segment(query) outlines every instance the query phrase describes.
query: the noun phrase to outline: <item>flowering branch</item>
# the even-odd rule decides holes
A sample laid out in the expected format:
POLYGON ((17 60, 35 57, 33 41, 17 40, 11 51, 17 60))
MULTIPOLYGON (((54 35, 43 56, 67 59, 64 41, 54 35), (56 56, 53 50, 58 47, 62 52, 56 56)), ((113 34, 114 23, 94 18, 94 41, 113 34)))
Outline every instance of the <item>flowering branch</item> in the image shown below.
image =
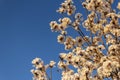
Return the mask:
MULTIPOLYGON (((120 13, 119 15, 120 7, 120 1, 118 1, 118 6, 117 4, 116 10, 113 10, 111 6, 114 4, 114 0, 84 0, 84 2, 81 0, 81 3, 83 7, 87 10, 87 18, 83 20, 84 16, 80 13, 76 13, 76 7, 74 4, 73 0, 65 0, 61 5, 61 7, 56 11, 59 13, 63 15, 64 15, 63 18, 60 18, 57 23, 57 21, 51 21, 50 24, 51 30, 54 32, 58 32, 59 34, 57 38, 57 39, 59 43, 64 45, 66 50, 70 51, 67 53, 60 53, 59 58, 61 59, 58 63, 58 68, 62 70, 61 75, 62 75, 61 80, 102 80, 106 79, 111 80, 120 80, 120 13), (74 38, 72 37, 73 36, 68 34, 68 28, 71 27, 80 35, 74 38), (82 27, 85 28, 87 32, 91 34, 86 36, 85 32, 83 32, 82 27), (72 66, 74 69, 69 68, 72 66), (68 15, 66 17, 64 14, 68 15), (82 22, 82 26, 81 25, 82 22)), ((31 70, 34 76, 33 79, 36 80, 52 80, 52 68, 54 67, 55 63, 54 61, 50 61, 50 63, 44 66, 44 62, 39 58, 35 58, 32 62, 33 66, 34 64, 35 69, 31 70), (47 78, 46 72, 49 67, 50 69, 50 78, 47 78)))

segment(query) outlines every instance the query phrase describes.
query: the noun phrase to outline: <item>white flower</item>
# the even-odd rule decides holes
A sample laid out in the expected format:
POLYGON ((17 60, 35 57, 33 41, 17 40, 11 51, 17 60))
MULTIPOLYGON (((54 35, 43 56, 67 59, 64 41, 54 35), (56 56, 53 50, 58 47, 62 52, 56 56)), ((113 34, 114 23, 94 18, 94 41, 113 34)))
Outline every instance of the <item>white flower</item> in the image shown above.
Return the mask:
POLYGON ((64 63, 66 62, 59 61, 58 63, 58 67, 61 69, 66 69, 67 68, 67 64, 64 63))
POLYGON ((80 19, 82 15, 81 13, 76 13, 75 15, 75 19, 80 19))
POLYGON ((104 76, 102 70, 103 72, 103 67, 99 67, 97 70, 99 76, 102 77, 104 76))
POLYGON ((81 47, 76 47, 75 53, 77 54, 75 55, 79 55, 83 52, 80 51, 82 51, 81 47))
POLYGON ((118 2, 118 5, 117 7, 120 11, 120 2, 118 2))
POLYGON ((65 53, 60 53, 59 57, 60 55, 60 59, 64 60, 66 58, 67 54, 65 53))
POLYGON ((55 31, 59 31, 59 24, 55 21, 51 21, 50 24, 51 30, 55 31))
POLYGON ((65 39, 66 38, 62 35, 58 35, 57 39, 59 43, 64 43, 65 39))
POLYGON ((100 45, 97 47, 101 50, 104 50, 105 49, 104 45, 100 45))
POLYGON ((36 65, 40 64, 38 63, 42 61, 41 60, 40 58, 35 58, 34 60, 33 58, 32 64, 36 65))
POLYGON ((65 23, 67 25, 71 23, 71 22, 70 18, 66 17, 65 16, 62 20, 62 24, 63 22, 65 26, 65 23))
POLYGON ((42 61, 41 63, 39 63, 36 67, 36 69, 44 70, 44 65, 42 61))
POLYGON ((49 65, 51 69, 56 63, 57 62, 52 61, 51 60, 49 65))
POLYGON ((80 37, 76 37, 76 42, 77 46, 82 46, 83 42, 83 39, 80 37))
POLYGON ((66 12, 65 8, 61 7, 56 11, 60 13, 65 13, 66 12))

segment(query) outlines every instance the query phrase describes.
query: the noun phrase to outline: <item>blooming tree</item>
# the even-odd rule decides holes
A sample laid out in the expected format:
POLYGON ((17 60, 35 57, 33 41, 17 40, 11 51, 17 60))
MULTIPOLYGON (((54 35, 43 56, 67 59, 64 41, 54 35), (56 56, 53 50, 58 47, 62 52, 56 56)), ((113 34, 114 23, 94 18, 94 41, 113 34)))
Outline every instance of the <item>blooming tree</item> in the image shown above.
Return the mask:
MULTIPOLYGON (((61 80, 102 80, 106 79, 111 80, 120 80, 120 16, 119 12, 120 8, 120 1, 115 0, 86 0, 80 1, 83 7, 87 12, 87 18, 83 18, 84 16, 76 11, 76 7, 74 4, 73 0, 65 0, 61 5, 57 11, 59 13, 64 16, 57 21, 51 21, 50 23, 51 31, 59 33, 57 39, 59 43, 64 45, 66 50, 70 51, 67 53, 60 53, 59 57, 60 59, 58 63, 58 67, 61 71, 61 76, 62 74, 61 80), (68 29, 66 28, 71 28, 76 31, 79 35, 80 36, 73 37, 68 34, 68 29), (115 1, 119 2, 118 3, 115 10, 112 9, 112 5, 115 1), (85 35, 85 32, 82 31, 82 27, 85 28, 89 35, 85 35), (72 66, 74 69, 69 68, 72 66)), ((32 62, 35 68, 31 70, 32 74, 34 75, 33 80, 52 80, 52 76, 47 75, 47 68, 52 69, 54 66, 56 62, 52 61, 51 60, 49 64, 45 65, 43 61, 39 58, 35 58, 32 62)))

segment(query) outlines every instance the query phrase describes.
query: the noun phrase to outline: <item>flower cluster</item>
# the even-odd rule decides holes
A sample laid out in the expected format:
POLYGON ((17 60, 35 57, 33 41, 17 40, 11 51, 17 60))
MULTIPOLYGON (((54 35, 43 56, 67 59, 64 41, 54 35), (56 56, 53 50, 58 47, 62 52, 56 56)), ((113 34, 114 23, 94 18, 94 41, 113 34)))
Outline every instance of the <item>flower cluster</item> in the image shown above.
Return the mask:
MULTIPOLYGON (((118 4, 116 8, 119 8, 116 11, 112 9, 112 5, 114 2, 114 0, 84 0, 84 2, 82 2, 82 6, 88 11, 87 19, 83 20, 84 14, 83 17, 81 13, 76 13, 76 9, 74 4, 72 0, 65 0, 61 5, 61 7, 56 11, 62 14, 67 14, 67 15, 57 21, 51 21, 50 24, 51 30, 55 32, 59 33, 57 39, 59 43, 64 45, 66 50, 70 52, 66 53, 60 53, 59 56, 60 59, 58 63, 58 67, 60 70, 62 75, 61 80, 104 80, 105 78, 115 80, 120 80, 120 15, 118 11, 119 9, 120 11, 120 2, 118 2, 118 4), (76 31, 79 35, 72 37, 68 32, 69 29, 66 28, 71 28, 76 31), (82 31, 82 27, 90 34, 86 36, 86 34, 82 31)), ((46 67, 40 59, 36 58, 37 59, 34 59, 32 63, 36 66, 36 70, 32 70, 35 80, 46 80, 46 78, 49 80, 53 80, 48 78, 47 78, 46 71, 48 67, 52 68, 55 64, 55 62, 50 60, 50 64, 46 67), (42 74, 42 78, 44 77, 44 79, 39 79, 40 78, 42 74)))
POLYGON ((33 59, 32 63, 34 66, 36 68, 31 70, 31 71, 33 75, 34 75, 33 80, 47 80, 49 77, 46 72, 47 68, 53 68, 56 62, 52 61, 50 61, 50 63, 46 65, 44 65, 44 63, 40 58, 36 58, 34 59, 33 59))
POLYGON ((70 18, 66 17, 62 19, 59 19, 59 21, 60 23, 55 22, 57 21, 52 21, 50 22, 51 30, 56 31, 62 31, 66 29, 71 22, 70 18))
POLYGON ((61 6, 57 11, 57 12, 62 13, 68 13, 66 14, 71 15, 75 12, 76 8, 73 4, 73 1, 71 0, 65 0, 61 5, 61 6))

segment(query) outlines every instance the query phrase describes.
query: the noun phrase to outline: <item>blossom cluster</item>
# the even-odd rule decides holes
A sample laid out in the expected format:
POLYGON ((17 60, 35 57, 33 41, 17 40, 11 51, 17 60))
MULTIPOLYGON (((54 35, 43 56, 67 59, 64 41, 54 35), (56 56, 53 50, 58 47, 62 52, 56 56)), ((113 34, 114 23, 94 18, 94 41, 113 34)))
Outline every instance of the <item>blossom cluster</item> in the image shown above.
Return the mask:
MULTIPOLYGON (((83 20, 84 15, 80 13, 76 13, 76 8, 73 2, 73 0, 65 0, 61 5, 61 6, 57 11, 58 13, 63 14, 67 14, 67 16, 65 16, 57 21, 51 21, 50 24, 51 30, 55 32, 59 33, 57 39, 59 43, 64 45, 66 50, 70 52, 66 53, 60 53, 59 56, 60 59, 58 63, 58 67, 60 70, 62 75, 61 80, 104 80, 105 78, 115 80, 120 80, 120 16, 119 12, 120 8, 120 1, 116 7, 116 11, 112 9, 112 3, 113 5, 115 0, 83 0, 82 5, 88 12, 87 18, 83 20), (77 32, 79 36, 73 37, 72 36, 68 34, 68 29, 66 28, 71 28, 75 30, 77 32), (85 35, 81 27, 85 28, 88 33, 90 33, 90 35, 85 35)), ((44 74, 44 79, 35 79, 38 80, 51 80, 46 77, 46 68, 44 65, 43 73, 38 73, 40 76, 44 74)), ((40 66, 44 62, 37 59, 35 59, 35 62, 33 59, 33 64, 34 64, 37 70, 38 70, 38 61, 40 61, 39 64, 40 66)), ((55 63, 56 62, 51 61, 51 66, 52 68, 55 63)), ((33 70, 32 73, 34 74, 34 78, 36 78, 35 72, 37 71, 33 70)))
POLYGON ((49 79, 49 77, 46 72, 47 69, 49 68, 53 68, 56 63, 57 62, 51 61, 50 62, 50 63, 46 65, 44 65, 44 63, 40 58, 37 58, 33 59, 32 63, 34 66, 36 68, 31 70, 31 71, 33 75, 34 75, 33 80, 45 80, 49 79))
POLYGON ((68 13, 66 14, 71 15, 75 12, 76 8, 73 4, 73 1, 71 0, 65 0, 61 5, 61 6, 57 11, 57 12, 62 13, 68 13))

